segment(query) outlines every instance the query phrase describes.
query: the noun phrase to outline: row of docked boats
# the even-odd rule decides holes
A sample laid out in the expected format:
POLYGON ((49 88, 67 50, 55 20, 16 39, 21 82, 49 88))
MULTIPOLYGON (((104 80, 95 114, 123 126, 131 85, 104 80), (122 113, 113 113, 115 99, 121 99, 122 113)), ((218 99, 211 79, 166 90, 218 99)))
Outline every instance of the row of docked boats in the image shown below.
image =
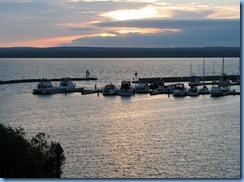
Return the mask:
POLYGON ((105 86, 103 90, 103 95, 113 95, 130 96, 136 93, 138 94, 145 93, 149 93, 150 95, 165 94, 173 94, 173 96, 197 96, 206 94, 210 94, 213 98, 214 97, 229 95, 234 95, 235 93, 235 89, 231 89, 229 85, 212 85, 211 89, 209 90, 207 86, 203 85, 200 89, 196 86, 190 86, 190 88, 186 88, 184 84, 185 83, 180 83, 172 84, 167 86, 160 84, 157 88, 152 90, 148 84, 146 83, 141 83, 137 84, 134 88, 131 86, 130 81, 122 81, 121 86, 120 88, 116 87, 115 85, 111 83, 105 86))
MULTIPOLYGON (((144 93, 152 95, 163 94, 173 94, 173 96, 196 96, 204 94, 211 94, 213 97, 229 95, 234 95, 236 90, 232 90, 228 84, 222 84, 225 82, 221 82, 221 84, 216 85, 212 85, 210 92, 206 85, 199 89, 197 85, 189 84, 190 88, 186 88, 183 83, 178 83, 165 86, 163 81, 156 84, 139 83, 132 88, 131 82, 125 80, 121 82, 120 87, 110 82, 109 84, 105 85, 105 87, 100 90, 93 90, 89 93, 93 93, 102 92, 104 96, 114 95, 127 96, 131 96, 136 94, 140 94, 144 93)), ((52 94, 56 93, 75 92, 88 93, 84 91, 84 88, 76 88, 76 85, 68 78, 62 78, 60 82, 59 86, 53 86, 50 80, 42 78, 44 79, 38 83, 37 88, 33 89, 33 94, 52 94)))

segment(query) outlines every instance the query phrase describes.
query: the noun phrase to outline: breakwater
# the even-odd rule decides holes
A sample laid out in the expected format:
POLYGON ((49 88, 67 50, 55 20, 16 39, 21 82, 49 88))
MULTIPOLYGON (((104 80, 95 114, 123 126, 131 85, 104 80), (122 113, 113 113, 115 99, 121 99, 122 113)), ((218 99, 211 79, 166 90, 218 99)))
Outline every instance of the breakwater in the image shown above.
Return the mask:
MULTIPOLYGON (((22 83, 35 82, 39 82, 43 80, 43 78, 41 79, 28 79, 12 80, 6 80, 4 81, 0 80, 0 84, 11 84, 22 83)), ((97 80, 97 78, 93 77, 90 77, 86 78, 69 78, 69 80, 74 81, 84 81, 97 80)), ((51 81, 61 81, 62 78, 51 78, 53 79, 48 79, 51 81)))

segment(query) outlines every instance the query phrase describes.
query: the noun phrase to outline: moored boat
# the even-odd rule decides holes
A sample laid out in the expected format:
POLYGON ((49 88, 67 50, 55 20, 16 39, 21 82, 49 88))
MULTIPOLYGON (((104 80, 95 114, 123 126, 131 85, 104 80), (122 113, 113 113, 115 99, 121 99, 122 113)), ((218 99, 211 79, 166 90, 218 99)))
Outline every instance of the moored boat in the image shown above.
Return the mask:
POLYGON ((75 88, 75 84, 68 78, 62 78, 60 82, 59 87, 60 89, 64 89, 66 91, 73 91, 75 88))
POLYGON ((195 86, 191 86, 188 90, 187 94, 189 95, 187 96, 199 96, 199 91, 197 87, 195 86))
POLYGON ((112 83, 105 85, 105 86, 103 90, 103 95, 107 96, 108 95, 117 95, 118 91, 117 87, 113 84, 112 83))
POLYGON ((123 96, 130 96, 134 94, 133 88, 131 86, 131 82, 129 81, 122 81, 121 84, 121 86, 119 90, 118 91, 118 95, 123 96))
POLYGON ((218 97, 222 96, 231 95, 235 94, 235 89, 233 89, 231 90, 230 86, 222 86, 218 85, 218 86, 213 85, 210 92, 212 98, 213 97, 218 97))
POLYGON ((135 87, 135 93, 149 93, 149 87, 147 83, 138 83, 135 87))
POLYGON ((173 92, 173 96, 186 96, 187 94, 187 90, 184 85, 183 83, 179 83, 175 84, 175 86, 173 92))
POLYGON ((200 87, 199 94, 205 95, 203 94, 209 94, 210 92, 207 86, 205 84, 201 89, 200 87))
POLYGON ((189 86, 200 86, 201 85, 201 81, 200 80, 197 76, 193 75, 191 75, 191 79, 189 83, 188 81, 189 86))
POLYGON ((58 87, 54 87, 49 79, 44 79, 44 78, 37 84, 37 88, 33 89, 33 92, 31 93, 36 94, 50 94, 55 93, 59 91, 59 88, 58 87))

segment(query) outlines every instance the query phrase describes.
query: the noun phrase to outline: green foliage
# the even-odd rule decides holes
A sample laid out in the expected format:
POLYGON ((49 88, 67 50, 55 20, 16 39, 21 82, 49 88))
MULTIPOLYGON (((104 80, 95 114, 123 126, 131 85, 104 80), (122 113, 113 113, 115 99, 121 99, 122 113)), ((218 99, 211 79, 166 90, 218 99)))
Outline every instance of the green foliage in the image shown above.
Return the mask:
MULTIPOLYGON (((21 128, 15 128, 7 127, 0 123, 0 178, 52 178, 56 177, 56 172, 57 158, 54 152, 55 146, 58 144, 55 142, 47 142, 48 136, 43 133, 38 134, 30 140, 25 139, 25 131, 21 128)), ((61 166, 61 174, 65 159, 65 156, 61 154, 60 158, 61 166)))

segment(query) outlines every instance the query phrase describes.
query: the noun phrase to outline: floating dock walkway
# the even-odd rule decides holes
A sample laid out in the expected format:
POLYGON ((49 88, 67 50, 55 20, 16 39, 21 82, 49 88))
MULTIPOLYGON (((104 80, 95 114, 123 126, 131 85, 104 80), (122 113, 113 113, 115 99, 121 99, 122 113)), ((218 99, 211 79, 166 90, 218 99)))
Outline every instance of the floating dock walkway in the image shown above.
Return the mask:
MULTIPOLYGON (((11 80, 1 81, 0 79, 0 84, 9 84, 24 83, 35 82, 39 82, 43 80, 43 78, 39 79, 27 79, 15 80, 11 80)), ((74 81, 84 81, 97 80, 97 78, 93 77, 90 77, 86 78, 69 78, 69 80, 74 81)), ((48 79, 51 81, 61 81, 62 78, 54 78, 52 79, 48 79)))

